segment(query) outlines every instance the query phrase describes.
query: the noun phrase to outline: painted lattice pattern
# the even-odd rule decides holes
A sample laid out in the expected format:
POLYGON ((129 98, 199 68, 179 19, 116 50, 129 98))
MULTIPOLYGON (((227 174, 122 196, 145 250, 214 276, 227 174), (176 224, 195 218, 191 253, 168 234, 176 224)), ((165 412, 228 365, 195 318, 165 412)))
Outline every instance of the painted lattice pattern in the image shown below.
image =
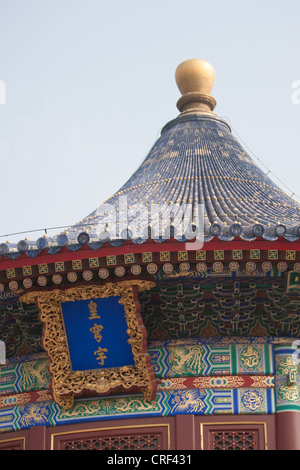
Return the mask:
POLYGON ((104 436, 92 438, 80 439, 69 441, 65 441, 62 445, 63 450, 135 450, 160 450, 161 446, 160 439, 160 435, 156 434, 143 434, 141 435, 119 436, 104 436))
POLYGON ((211 431, 212 443, 212 449, 215 450, 258 450, 258 435, 257 431, 211 431))

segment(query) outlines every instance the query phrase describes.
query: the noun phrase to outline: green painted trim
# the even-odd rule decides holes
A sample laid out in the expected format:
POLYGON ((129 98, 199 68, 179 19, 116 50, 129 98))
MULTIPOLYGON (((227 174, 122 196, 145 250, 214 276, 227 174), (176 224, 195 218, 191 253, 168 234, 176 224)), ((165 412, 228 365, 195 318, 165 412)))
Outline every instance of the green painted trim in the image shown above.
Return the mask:
POLYGON ((237 345, 233 344, 230 344, 230 348, 231 366, 231 374, 238 374, 238 364, 237 349, 237 345))
POLYGON ((268 374, 274 374, 272 357, 270 345, 268 344, 264 344, 264 353, 265 369, 265 373, 268 374))
POLYGON ((276 413, 287 411, 291 411, 300 412, 300 405, 292 404, 286 404, 284 405, 277 405, 276 408, 276 413))

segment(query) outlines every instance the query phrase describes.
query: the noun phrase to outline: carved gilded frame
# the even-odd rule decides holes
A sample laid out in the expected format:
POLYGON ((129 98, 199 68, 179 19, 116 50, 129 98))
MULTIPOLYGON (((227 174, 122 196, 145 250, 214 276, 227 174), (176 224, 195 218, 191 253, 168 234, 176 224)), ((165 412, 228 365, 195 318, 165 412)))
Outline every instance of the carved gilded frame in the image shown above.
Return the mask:
POLYGON ((140 315, 140 307, 137 295, 138 291, 149 290, 156 284, 149 281, 135 280, 115 283, 108 283, 104 285, 78 286, 72 288, 60 289, 49 291, 31 291, 20 297, 20 301, 26 303, 36 303, 39 309, 41 320, 43 324, 43 345, 50 359, 50 368, 54 400, 64 409, 73 408, 75 396, 80 396, 85 392, 107 394, 116 388, 127 389, 137 388, 143 391, 145 400, 153 401, 156 391, 156 382, 147 348, 146 338, 147 334, 140 315), (119 302, 124 306, 129 338, 132 349, 135 365, 108 369, 97 369, 85 371, 72 371, 67 338, 63 322, 61 302, 111 297, 109 296, 121 296, 119 302))

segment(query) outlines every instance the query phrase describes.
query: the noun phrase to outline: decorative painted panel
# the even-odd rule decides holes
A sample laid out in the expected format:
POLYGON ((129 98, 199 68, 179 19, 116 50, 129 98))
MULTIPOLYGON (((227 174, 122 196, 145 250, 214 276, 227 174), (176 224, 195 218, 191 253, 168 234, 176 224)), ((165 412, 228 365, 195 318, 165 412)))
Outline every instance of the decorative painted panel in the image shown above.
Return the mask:
POLYGON ((199 375, 230 374, 230 347, 221 347, 194 343, 183 345, 178 340, 178 344, 172 344, 159 348, 149 348, 149 352, 154 371, 157 377, 174 377, 199 375))
POLYGON ((231 344, 230 348, 231 356, 231 373, 244 374, 250 374, 254 373, 259 374, 274 374, 275 370, 274 368, 273 347, 271 344, 257 344, 231 344))
POLYGON ((141 395, 123 396, 114 396, 102 398, 76 399, 73 408, 69 410, 63 410, 53 401, 38 403, 32 403, 0 410, 0 432, 5 432, 25 429, 31 426, 43 425, 52 426, 63 424, 69 424, 89 421, 128 418, 171 416, 182 414, 211 415, 220 414, 271 414, 275 412, 274 389, 260 388, 252 389, 234 389, 206 390, 202 389, 161 391, 157 392, 155 402, 151 403, 144 400, 141 395))
POLYGON ((273 352, 273 348, 272 344, 232 344, 220 341, 216 344, 206 344, 202 340, 192 339, 190 340, 156 341, 152 342, 148 350, 150 355, 154 371, 157 377, 174 377, 200 375, 231 374, 274 374, 273 352))
MULTIPOLYGON (((231 338, 223 339, 210 337, 208 343, 203 339, 156 341, 150 344, 148 350, 156 376, 160 378, 154 402, 147 401, 141 394, 115 395, 104 397, 76 398, 72 408, 65 410, 54 401, 50 385, 50 378, 48 370, 48 360, 45 354, 36 354, 18 359, 9 359, 1 371, 0 422, 0 432, 20 430, 39 425, 51 426, 99 420, 114 420, 120 418, 171 416, 188 414, 203 415, 273 414, 275 410, 275 398, 273 352, 272 337, 269 343, 263 343, 261 338, 231 338)), ((284 346, 275 345, 280 358, 287 352, 284 346)), ((280 377, 281 366, 277 371, 280 377)))
POLYGON ((300 384, 299 361, 299 355, 295 346, 289 345, 283 346, 275 346, 276 383, 275 381, 276 389, 276 412, 285 411, 300 411, 300 384))
POLYGON ((7 359, 6 365, 0 365, 0 396, 11 394, 18 394, 22 392, 27 392, 35 390, 42 390, 49 387, 50 373, 48 369, 49 363, 48 356, 44 353, 36 354, 14 358, 7 359))

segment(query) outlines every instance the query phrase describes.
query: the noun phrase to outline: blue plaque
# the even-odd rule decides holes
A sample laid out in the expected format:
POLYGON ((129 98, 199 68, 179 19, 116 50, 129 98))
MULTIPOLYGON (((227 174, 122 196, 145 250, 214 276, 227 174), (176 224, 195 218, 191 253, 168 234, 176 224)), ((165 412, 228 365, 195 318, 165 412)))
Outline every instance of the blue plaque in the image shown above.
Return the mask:
POLYGON ((51 385, 55 402, 65 410, 73 408, 75 397, 90 395, 107 395, 111 393, 126 393, 130 390, 141 390, 146 400, 153 401, 157 390, 157 383, 147 350, 147 332, 140 315, 140 305, 138 299, 138 292, 154 287, 156 283, 140 280, 109 283, 102 285, 78 285, 70 288, 25 293, 22 297, 22 302, 29 303, 37 300, 41 314, 41 320, 44 325, 43 335, 44 347, 53 366, 49 369, 52 377, 51 385))
POLYGON ((131 346, 128 342, 129 338, 124 306, 119 303, 121 296, 113 296, 106 298, 98 298, 94 299, 69 301, 61 303, 62 315, 67 338, 69 352, 72 369, 74 371, 80 371, 97 369, 101 368, 105 369, 133 365, 135 364, 131 346))

